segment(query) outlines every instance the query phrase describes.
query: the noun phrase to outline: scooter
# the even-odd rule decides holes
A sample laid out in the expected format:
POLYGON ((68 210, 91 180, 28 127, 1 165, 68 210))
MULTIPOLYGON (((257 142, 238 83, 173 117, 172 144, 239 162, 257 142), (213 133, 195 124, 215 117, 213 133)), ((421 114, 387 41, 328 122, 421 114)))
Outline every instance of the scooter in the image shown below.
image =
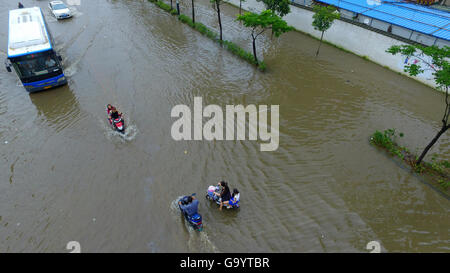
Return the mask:
MULTIPOLYGON (((221 203, 221 197, 220 197, 214 193, 220 193, 220 191, 221 191, 219 186, 214 186, 212 185, 208 187, 208 188, 206 196, 206 199, 216 203, 216 204, 220 205, 221 203)), ((226 206, 228 210, 229 209, 234 209, 239 208, 239 199, 236 204, 226 206)))
MULTIPOLYGON (((188 222, 193 228, 195 230, 202 231, 203 227, 202 221, 202 217, 201 215, 197 213, 191 216, 188 216, 186 212, 185 214, 179 203, 179 207, 180 211, 188 222)), ((178 200, 180 201, 182 205, 185 205, 189 203, 188 200, 188 196, 185 196, 178 200)), ((192 194, 192 196, 195 196, 195 194, 192 194)))

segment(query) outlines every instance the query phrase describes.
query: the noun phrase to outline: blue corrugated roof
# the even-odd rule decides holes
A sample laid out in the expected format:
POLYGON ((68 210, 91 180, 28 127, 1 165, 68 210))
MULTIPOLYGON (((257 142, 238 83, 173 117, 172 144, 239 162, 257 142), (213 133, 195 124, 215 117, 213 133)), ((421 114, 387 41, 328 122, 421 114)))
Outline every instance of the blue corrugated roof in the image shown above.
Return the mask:
POLYGON ((446 29, 441 29, 443 30, 440 30, 434 33, 433 36, 443 39, 448 40, 450 40, 450 30, 446 29))
POLYGON ((370 17, 409 29, 443 39, 450 40, 450 13, 448 12, 419 5, 396 1, 378 1, 380 2, 364 0, 315 0, 321 2, 370 17))

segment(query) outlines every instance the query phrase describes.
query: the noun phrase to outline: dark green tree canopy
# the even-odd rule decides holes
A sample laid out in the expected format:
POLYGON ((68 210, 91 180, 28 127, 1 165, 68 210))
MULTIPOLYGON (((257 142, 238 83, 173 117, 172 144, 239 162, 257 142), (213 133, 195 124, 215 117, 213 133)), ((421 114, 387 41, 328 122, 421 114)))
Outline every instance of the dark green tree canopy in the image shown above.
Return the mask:
POLYGON ((247 12, 245 14, 238 16, 237 20, 242 21, 245 27, 251 28, 252 43, 253 49, 253 53, 255 62, 258 63, 256 51, 256 40, 258 36, 262 34, 265 30, 271 29, 273 34, 278 37, 283 33, 287 32, 293 29, 292 27, 288 26, 286 22, 282 18, 276 14, 271 10, 266 10, 258 14, 247 12))
POLYGON ((275 12, 277 14, 282 17, 289 13, 290 11, 290 1, 288 0, 256 0, 259 2, 263 2, 267 10, 271 10, 275 12))
POLYGON ((282 34, 293 29, 292 27, 288 26, 286 22, 282 18, 276 14, 271 10, 265 10, 259 14, 247 12, 242 15, 238 16, 238 20, 243 22, 244 26, 252 28, 256 30, 258 28, 262 30, 256 34, 258 35, 267 29, 271 29, 276 37, 278 37, 282 34))
POLYGON ((313 20, 312 24, 316 30, 322 31, 323 32, 327 30, 331 27, 332 23, 335 19, 339 19, 340 15, 334 7, 330 6, 324 6, 316 5, 313 10, 314 10, 315 14, 313 16, 313 20))

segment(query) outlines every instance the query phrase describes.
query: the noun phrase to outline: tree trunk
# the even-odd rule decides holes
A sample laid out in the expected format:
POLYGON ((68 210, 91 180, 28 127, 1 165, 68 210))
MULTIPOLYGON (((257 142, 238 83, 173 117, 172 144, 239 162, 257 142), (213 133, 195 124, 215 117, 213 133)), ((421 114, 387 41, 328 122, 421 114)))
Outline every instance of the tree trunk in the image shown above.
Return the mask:
POLYGON ((427 145, 418 159, 415 165, 419 165, 425 156, 431 148, 437 141, 440 137, 440 136, 446 132, 446 130, 450 128, 450 124, 448 122, 450 115, 450 104, 449 97, 448 86, 446 86, 446 90, 445 97, 446 106, 442 120, 442 124, 443 124, 441 129, 428 145, 427 145))
POLYGON ((173 0, 170 1, 171 7, 172 10, 173 8, 173 2, 172 4, 173 0))
POLYGON ((241 16, 241 12, 242 6, 241 8, 242 4, 242 0, 240 0, 239 4, 240 2, 239 9, 239 13, 241 16))
POLYGON ((316 58, 318 56, 319 52, 323 37, 324 33, 324 31, 322 31, 321 37, 320 41, 319 46, 316 53, 316 58))
POLYGON ((216 0, 216 4, 218 16, 219 27, 220 31, 220 41, 222 41, 222 26, 221 21, 220 10, 220 6, 219 1, 221 0, 216 0))
POLYGON ((256 38, 253 38, 253 44, 252 42, 253 46, 253 51, 254 57, 256 64, 257 65, 258 65, 258 61, 256 51, 256 38))
POLYGON ((431 148, 437 141, 441 136, 443 134, 447 131, 446 130, 450 128, 450 125, 444 124, 440 131, 437 134, 425 148, 422 153, 418 159, 416 163, 416 165, 420 165, 421 162, 425 156, 431 148))
POLYGON ((195 13, 194 4, 194 0, 192 0, 192 19, 194 26, 195 24, 195 13))

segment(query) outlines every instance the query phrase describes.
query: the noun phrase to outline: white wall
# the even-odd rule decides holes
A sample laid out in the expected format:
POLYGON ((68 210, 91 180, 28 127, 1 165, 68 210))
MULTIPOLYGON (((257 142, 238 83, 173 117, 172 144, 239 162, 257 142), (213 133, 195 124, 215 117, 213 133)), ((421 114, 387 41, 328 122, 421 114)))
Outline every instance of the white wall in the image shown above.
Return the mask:
MULTIPOLYGON (((403 70, 405 59, 399 55, 395 56, 385 52, 390 46, 404 44, 404 42, 392 38, 340 20, 336 20, 328 31, 325 32, 323 39, 331 43, 341 47, 354 53, 361 56, 365 56, 372 61, 408 76, 403 70)), ((291 6, 291 12, 283 18, 290 25, 300 31, 310 34, 315 37, 320 38, 320 32, 315 30, 312 25, 312 15, 315 14, 311 11, 293 6, 291 6)), ((254 12, 260 12, 264 9, 264 5, 260 2, 256 2, 256 0, 247 0, 241 4, 243 9, 254 12)), ((434 82, 429 74, 422 74, 414 78, 432 87, 436 87, 434 82)), ((238 6, 239 6, 239 0, 224 0, 238 6)))
POLYGON ((413 31, 405 28, 394 25, 392 25, 392 34, 397 35, 404 38, 409 39, 410 39, 411 35, 413 31))
POLYGON ((448 46, 450 47, 450 41, 445 40, 441 39, 437 39, 436 43, 435 45, 439 47, 448 46))

